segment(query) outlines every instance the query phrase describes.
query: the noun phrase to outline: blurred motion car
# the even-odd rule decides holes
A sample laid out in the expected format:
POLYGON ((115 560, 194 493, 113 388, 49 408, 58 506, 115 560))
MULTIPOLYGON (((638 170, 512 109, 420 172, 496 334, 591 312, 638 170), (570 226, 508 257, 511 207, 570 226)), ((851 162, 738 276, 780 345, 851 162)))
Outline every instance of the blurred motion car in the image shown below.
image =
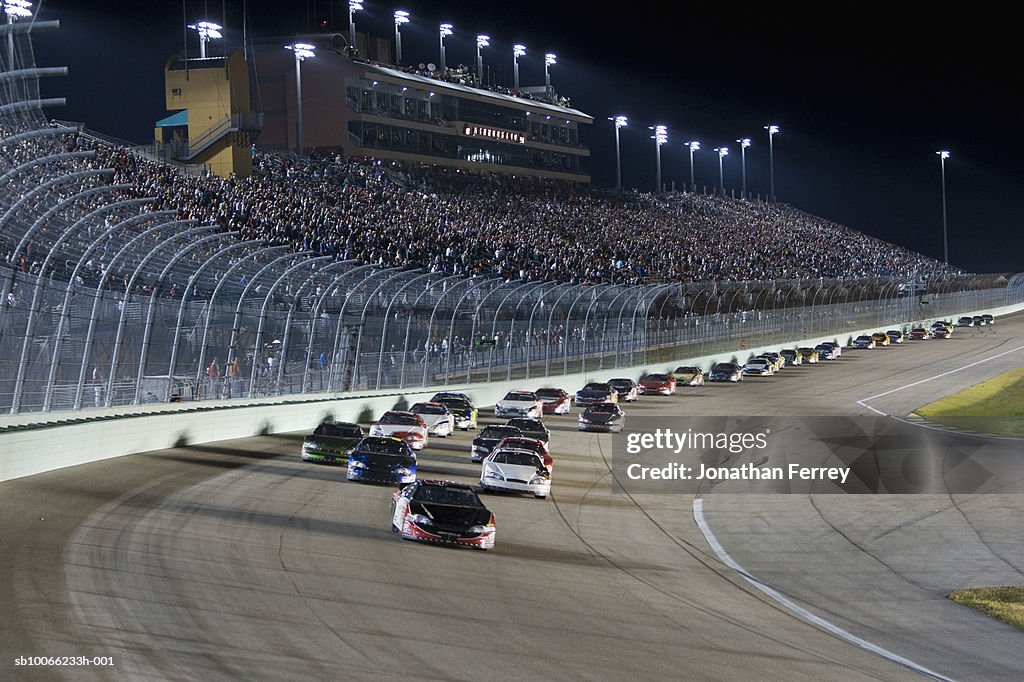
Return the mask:
POLYGON ((795 349, 782 349, 780 354, 788 365, 794 366, 803 364, 803 356, 795 349))
POLYGON ((466 394, 454 392, 441 392, 434 395, 429 402, 437 402, 446 406, 453 415, 455 426, 461 430, 476 429, 478 424, 478 410, 466 394))
POLYGON ((525 493, 529 493, 540 499, 547 497, 551 488, 551 473, 544 464, 542 458, 534 452, 515 449, 498 448, 483 461, 479 483, 484 490, 525 493))
POLYGON ((987 323, 983 316, 977 315, 972 318, 975 327, 985 326, 987 323))
POLYGON ((482 502, 476 492, 468 485, 450 481, 420 480, 394 493, 392 500, 392 530, 405 539, 472 547, 486 550, 494 547, 496 529, 495 516, 482 502))
POLYGON ((476 462, 481 462, 498 444, 504 438, 521 436, 522 432, 517 427, 504 425, 487 425, 473 440, 471 446, 471 461, 476 462))
POLYGON ((312 462, 335 464, 345 464, 348 459, 348 453, 365 435, 362 428, 357 424, 347 422, 331 421, 324 421, 312 433, 304 437, 301 453, 302 460, 312 462))
POLYGON ((889 330, 885 332, 889 339, 891 344, 901 344, 904 342, 904 338, 903 333, 899 330, 889 330))
POLYGON ((801 347, 796 350, 801 356, 803 364, 818 364, 820 357, 818 351, 811 347, 801 347))
POLYGON ((832 347, 834 351, 834 358, 839 358, 842 354, 842 346, 837 342, 833 340, 822 342, 822 345, 826 345, 832 347))
POLYGON ((417 457, 407 443, 398 438, 390 437, 366 436, 350 452, 347 467, 346 479, 352 481, 372 482, 403 485, 416 481, 417 457))
POLYGON ((890 345, 890 340, 886 333, 882 332, 876 332, 871 335, 872 340, 875 342, 875 347, 886 347, 890 345))
POLYGON ((498 401, 495 406, 495 416, 500 417, 516 417, 520 416, 538 418, 543 415, 543 401, 532 391, 519 390, 507 392, 503 399, 498 401))
POLYGON ((606 403, 589 407, 581 413, 578 419, 578 431, 590 431, 620 433, 624 427, 625 421, 625 414, 617 404, 606 403))
POLYGON ((741 368, 736 363, 726 362, 715 364, 709 373, 708 380, 712 382, 731 382, 736 383, 742 381, 743 375, 741 368))
POLYGON ((984 320, 987 325, 991 325, 994 324, 994 316, 990 314, 983 314, 982 316, 984 320))
POLYGON ((705 381, 705 377, 703 372, 699 367, 691 366, 678 366, 670 375, 677 381, 677 386, 697 386, 704 385, 705 381))
POLYGON ((617 401, 630 402, 636 401, 639 395, 639 385, 631 379, 627 378, 613 378, 607 382, 616 392, 618 397, 617 401))
POLYGON ((952 335, 952 329, 945 327, 940 327, 933 330, 932 334, 933 338, 940 339, 949 339, 952 335))
POLYGON ((547 443, 550 439, 550 433, 546 426, 541 420, 532 418, 512 418, 507 421, 506 425, 518 428, 521 432, 522 436, 536 439, 547 443))
POLYGON ((874 349, 876 345, 874 340, 871 336, 861 335, 854 339, 851 345, 852 348, 857 349, 874 349))
POLYGON ((741 369, 743 375, 751 375, 770 376, 774 374, 772 366, 768 360, 758 357, 752 357, 744 364, 741 369))
POLYGON ((914 328, 908 333, 908 338, 911 340, 926 340, 931 338, 931 333, 926 329, 922 327, 914 328))
POLYGON ((412 449, 417 450, 423 449, 427 445, 428 439, 428 429, 423 419, 409 411, 402 411, 392 410, 384 413, 370 428, 369 435, 380 437, 390 436, 404 440, 412 449))
POLYGON ((586 406, 600 403, 611 402, 617 402, 619 398, 618 393, 609 383, 601 382, 589 382, 575 394, 574 402, 578 406, 586 406))
POLYGON ((957 320, 956 326, 963 327, 971 327, 975 326, 973 316, 962 316, 957 320))
POLYGON ((672 395, 676 393, 677 384, 675 379, 672 375, 661 373, 652 373, 643 377, 639 383, 641 395, 672 395))
POLYGON ((832 360, 837 358, 835 347, 829 344, 822 343, 815 346, 814 349, 818 354, 820 360, 832 360))
POLYGON ((413 404, 409 411, 421 418, 427 426, 428 434, 440 437, 448 437, 454 432, 455 424, 454 417, 449 409, 443 404, 439 402, 420 402, 413 404))
POLYGON ((570 411, 572 398, 565 390, 560 388, 544 387, 536 390, 535 393, 542 402, 542 410, 544 414, 566 414, 570 411))

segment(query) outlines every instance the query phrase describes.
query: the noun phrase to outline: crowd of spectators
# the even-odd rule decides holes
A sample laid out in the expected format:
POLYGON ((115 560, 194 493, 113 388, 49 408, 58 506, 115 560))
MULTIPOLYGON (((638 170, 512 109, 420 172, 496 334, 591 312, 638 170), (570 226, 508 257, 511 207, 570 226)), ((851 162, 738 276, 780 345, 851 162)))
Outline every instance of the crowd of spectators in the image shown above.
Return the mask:
POLYGON ((426 167, 406 167, 325 153, 301 159, 257 152, 250 178, 185 177, 170 166, 144 161, 126 151, 106 150, 108 163, 116 169, 115 182, 132 184, 138 196, 157 196, 159 208, 176 210, 180 218, 218 224, 247 238, 389 267, 415 267, 435 272, 582 283, 736 281, 807 278, 919 277, 948 271, 943 263, 787 206, 692 193, 659 195, 601 192, 554 181, 426 167))

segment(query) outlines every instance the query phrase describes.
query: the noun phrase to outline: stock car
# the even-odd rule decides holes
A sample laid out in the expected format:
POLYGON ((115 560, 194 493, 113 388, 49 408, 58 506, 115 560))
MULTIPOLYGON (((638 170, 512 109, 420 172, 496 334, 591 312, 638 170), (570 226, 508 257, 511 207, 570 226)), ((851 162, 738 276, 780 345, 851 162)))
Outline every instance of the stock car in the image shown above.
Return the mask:
POLYGON ((428 441, 428 429, 423 419, 411 412, 392 410, 383 414, 378 421, 371 425, 369 435, 379 437, 394 437, 405 441, 412 449, 417 450, 423 449, 428 441))
POLYGON ((613 378, 607 382, 616 392, 619 400, 626 402, 632 402, 637 400, 639 395, 639 385, 631 379, 627 378, 613 378))
POLYGON ((619 398, 618 393, 609 383, 599 382, 589 382, 575 394, 574 401, 577 406, 585 406, 608 402, 617 402, 619 398))
POLYGON ((449 409, 443 403, 425 402, 420 402, 413 404, 409 411, 421 418, 427 426, 428 434, 440 437, 448 437, 454 432, 455 424, 454 417, 449 409))
POLYGON ((782 349, 779 354, 784 358, 787 365, 795 366, 803 364, 803 356, 795 349, 782 349))
POLYGON ((901 344, 904 342, 904 338, 903 333, 899 330, 889 330, 885 332, 889 339, 892 344, 901 344))
POLYGON ((407 443, 398 438, 390 437, 366 436, 350 452, 348 460, 346 478, 350 481, 360 481, 404 485, 416 481, 417 458, 415 454, 407 443))
POLYGON ((640 393, 643 395, 672 395, 676 393, 677 383, 673 376, 669 374, 659 373, 652 373, 643 377, 640 382, 640 393))
POLYGON ((871 335, 872 340, 875 342, 876 347, 885 347, 889 346, 891 342, 887 334, 883 332, 876 332, 871 335))
POLYGON ((827 360, 832 360, 838 357, 835 347, 830 344, 821 343, 815 346, 814 349, 818 354, 820 359, 827 360))
POLYGON ((729 382, 736 383, 743 380, 743 373, 741 368, 737 364, 729 362, 723 362, 713 366, 708 377, 709 381, 714 382, 729 382))
POLYGON ((932 335, 928 330, 921 327, 917 327, 919 328, 914 328, 909 332, 908 337, 911 340, 925 340, 930 339, 932 335))
POLYGON ((990 314, 983 314, 982 317, 986 324, 990 325, 994 324, 994 316, 990 314))
POLYGON ((741 371, 743 375, 755 375, 770 376, 774 374, 774 370, 769 360, 759 357, 754 357, 749 359, 747 363, 742 366, 741 371))
POLYGON ((625 423, 625 414, 617 404, 606 403, 589 407, 581 413, 578 419, 578 430, 619 433, 623 430, 625 423))
POLYGON ((434 395, 429 402, 437 402, 446 406, 451 412, 454 418, 456 427, 463 431, 477 428, 478 411, 466 394, 454 392, 441 392, 434 395))
POLYGON ((874 339, 870 336, 862 335, 855 338, 851 344, 852 349, 874 349, 876 345, 874 339))
POLYGON ((536 390, 535 393, 543 402, 542 408, 544 414, 567 414, 570 410, 572 401, 572 397, 565 390, 560 388, 544 387, 536 390))
POLYGON ((678 366, 671 374, 676 381, 678 386, 697 386, 704 385, 705 381, 705 377, 703 372, 700 368, 693 366, 678 366))
POLYGON ((972 318, 975 327, 982 326, 987 324, 983 316, 977 315, 972 318))
POLYGON ((974 327, 975 325, 973 317, 969 316, 963 316, 958 319, 956 326, 963 327, 974 327))
POLYGON ((539 440, 546 443, 550 440, 550 433, 546 426, 540 419, 528 418, 512 418, 507 421, 506 425, 518 428, 521 432, 522 436, 539 440))
POLYGON ((943 326, 939 326, 932 331, 933 338, 940 339, 947 339, 951 337, 952 333, 952 329, 948 327, 943 326))
POLYGON ((533 391, 518 390, 508 392, 503 399, 498 401, 495 406, 495 417, 522 417, 540 418, 543 413, 543 402, 533 391))
POLYGON ((803 364, 818 364, 820 359, 818 351, 811 347, 801 347, 796 350, 801 356, 803 364))
POLYGON ((327 421, 320 423, 312 434, 305 436, 301 451, 301 457, 304 461, 334 464, 342 464, 348 461, 348 452, 365 436, 361 427, 357 424, 345 422, 327 421))
POLYGON ((495 516, 484 505, 475 491, 468 485, 451 481, 419 480, 394 493, 392 501, 392 530, 405 539, 473 547, 485 550, 493 548, 496 534, 495 516))
POLYGON ((772 368, 773 372, 777 372, 783 368, 786 363, 779 353, 771 352, 766 352, 755 356, 758 358, 766 360, 772 368))
POLYGON ((512 436, 504 439, 496 445, 494 449, 515 449, 535 452, 539 456, 540 456, 549 472, 553 469, 553 461, 547 443, 538 439, 521 436, 512 436))
POLYGON ((472 442, 471 449, 471 461, 476 462, 481 462, 498 444, 502 440, 509 437, 517 437, 522 435, 522 431, 516 427, 504 425, 487 425, 476 437, 472 442))
POLYGON ((842 354, 842 346, 838 342, 834 341, 826 341, 822 344, 830 346, 834 349, 834 358, 839 358, 842 354))
POLYGON ((545 465, 541 457, 534 452, 525 450, 498 448, 483 461, 479 483, 484 490, 525 493, 529 493, 540 499, 547 497, 551 488, 551 473, 545 465))

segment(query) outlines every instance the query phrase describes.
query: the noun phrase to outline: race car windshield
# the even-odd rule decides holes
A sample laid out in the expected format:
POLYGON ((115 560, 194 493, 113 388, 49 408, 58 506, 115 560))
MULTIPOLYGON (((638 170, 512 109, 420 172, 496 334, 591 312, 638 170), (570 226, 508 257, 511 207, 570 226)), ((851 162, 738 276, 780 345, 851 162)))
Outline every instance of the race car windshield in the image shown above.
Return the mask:
POLYGON ((538 397, 545 398, 557 398, 561 397, 561 390, 554 388, 542 388, 537 391, 536 394, 538 397))
POLYGON ((516 451, 500 451, 493 456, 493 463, 517 466, 522 466, 541 467, 541 462, 538 456, 532 453, 516 451))
POLYGON ((504 400, 511 401, 534 401, 536 398, 535 394, 526 392, 510 392, 505 396, 504 400))
POLYGON ((607 391, 611 387, 607 384, 599 383, 593 382, 595 383, 590 383, 584 386, 583 390, 603 391, 607 391))
POLYGON ((655 382, 668 381, 669 377, 663 374, 651 374, 646 377, 644 381, 651 381, 655 382))
POLYGON ((696 367, 680 367, 676 369, 676 373, 685 374, 693 374, 699 371, 696 367))
POLYGON ((588 408, 587 412, 593 414, 597 413, 604 414, 613 414, 617 412, 617 408, 612 404, 602 404, 600 405, 595 405, 588 408))
POLYGON ((413 415, 406 415, 394 413, 387 413, 382 416, 378 423, 384 425, 400 425, 419 426, 419 420, 413 415))
POLYGON ((524 430, 543 430, 544 428, 543 424, 535 420, 527 419, 518 419, 514 420, 510 420, 508 426, 512 426, 524 430))
POLYGON ((325 423, 318 426, 314 432, 315 435, 330 437, 352 437, 356 438, 363 437, 362 429, 356 425, 330 424, 325 423))
POLYGON ((489 439, 499 439, 507 437, 516 436, 520 435, 521 431, 517 428, 509 426, 493 426, 487 426, 480 434, 480 438, 489 439))
POLYGON ((467 401, 457 398, 444 398, 437 402, 439 402, 454 411, 468 410, 472 407, 467 401))
POLYGON ((424 485, 419 488, 414 496, 414 501, 465 507, 475 507, 479 508, 483 506, 476 494, 471 490, 463 488, 455 488, 446 486, 424 485))
POLYGON ((441 405, 418 404, 413 407, 412 411, 416 413, 438 415, 447 413, 447 410, 441 405))

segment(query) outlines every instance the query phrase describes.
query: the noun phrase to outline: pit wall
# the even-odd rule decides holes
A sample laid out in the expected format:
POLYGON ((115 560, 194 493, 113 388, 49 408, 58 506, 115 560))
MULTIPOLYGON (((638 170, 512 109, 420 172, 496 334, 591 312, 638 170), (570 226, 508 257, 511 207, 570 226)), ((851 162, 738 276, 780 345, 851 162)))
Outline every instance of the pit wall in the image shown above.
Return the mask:
MULTIPOLYGON (((556 385, 572 392, 589 381, 610 379, 616 376, 636 379, 653 371, 670 371, 679 365, 695 365, 707 371, 714 363, 746 360, 749 356, 786 347, 812 346, 825 341, 837 341, 845 347, 856 336, 880 330, 872 328, 842 334, 815 337, 697 357, 683 358, 661 365, 638 365, 633 367, 538 378, 527 381, 517 380, 443 386, 409 392, 367 391, 345 394, 312 394, 298 401, 294 396, 259 400, 205 401, 200 405, 147 405, 46 414, 44 422, 39 414, 0 415, 0 482, 119 456, 195 444, 274 433, 310 431, 324 419, 369 423, 389 409, 406 408, 415 402, 427 400, 438 391, 465 392, 477 406, 492 406, 510 390, 556 385)), ((1024 303, 981 311, 965 312, 952 318, 989 313, 998 318, 1024 310, 1024 303)), ((885 329, 930 325, 933 318, 893 324, 885 329)))

